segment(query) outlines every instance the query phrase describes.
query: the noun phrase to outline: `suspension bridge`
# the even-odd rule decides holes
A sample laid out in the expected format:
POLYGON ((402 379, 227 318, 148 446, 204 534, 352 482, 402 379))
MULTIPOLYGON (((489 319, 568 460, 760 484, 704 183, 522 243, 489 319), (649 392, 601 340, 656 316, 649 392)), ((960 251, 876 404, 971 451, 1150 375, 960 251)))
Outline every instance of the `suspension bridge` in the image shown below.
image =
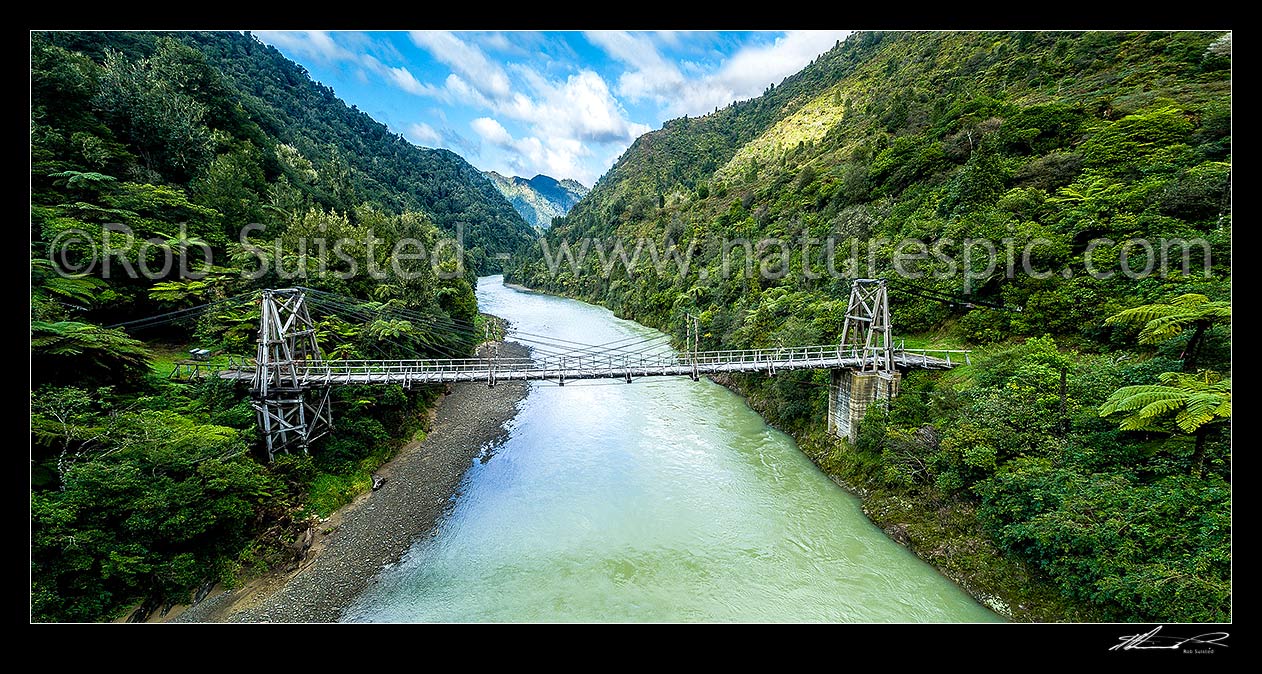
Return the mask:
MULTIPOLYGON (((246 298, 260 306, 257 352, 253 358, 230 356, 228 366, 214 369, 194 363, 177 365, 174 375, 184 371, 248 383, 269 460, 275 453, 307 448, 334 426, 329 391, 339 385, 400 385, 406 387, 462 382, 479 382, 494 387, 497 382, 515 380, 550 382, 562 386, 571 381, 609 379, 630 383, 646 377, 692 377, 728 373, 763 373, 769 376, 792 370, 830 370, 828 429, 835 434, 853 438, 856 423, 873 402, 895 397, 902 372, 913 368, 944 369, 968 360, 967 351, 909 349, 893 342, 887 285, 884 280, 861 279, 854 281, 840 340, 835 344, 740 350, 701 351, 699 318, 687 314, 685 350, 669 349, 667 334, 651 338, 635 337, 594 345, 506 328, 502 337, 531 347, 531 358, 502 358, 488 326, 481 332, 471 323, 398 309, 373 309, 352 298, 304 287, 264 290, 246 298), (450 357, 405 359, 385 357, 374 360, 327 358, 317 339, 319 328, 311 309, 350 321, 398 320, 422 329, 426 350, 450 357), (465 350, 481 341, 477 358, 454 357, 453 349, 465 350)), ((168 318, 151 318, 118 326, 147 326, 168 318)), ((172 312, 179 318, 202 314, 194 308, 172 312)), ((237 297, 202 306, 233 303, 237 297)), ((386 335, 384 342, 400 344, 386 335)))

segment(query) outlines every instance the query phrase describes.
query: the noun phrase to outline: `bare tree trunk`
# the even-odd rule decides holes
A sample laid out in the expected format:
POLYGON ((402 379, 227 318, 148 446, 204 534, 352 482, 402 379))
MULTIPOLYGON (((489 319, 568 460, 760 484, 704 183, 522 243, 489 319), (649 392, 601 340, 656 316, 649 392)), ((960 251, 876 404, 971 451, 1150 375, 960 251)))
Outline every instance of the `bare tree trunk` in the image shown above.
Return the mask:
POLYGON ((1195 445, 1194 452, 1192 456, 1192 466, 1191 475, 1199 477, 1203 475, 1204 450, 1208 432, 1208 426, 1204 425, 1195 433, 1195 445))
POLYGON ((1195 372, 1196 360, 1196 354, 1209 323, 1205 321, 1197 321, 1195 331, 1184 352, 1183 365, 1184 372, 1195 372))
POLYGON ((1062 366, 1060 373, 1059 404, 1060 428, 1062 438, 1067 437, 1069 429, 1069 419, 1067 413, 1067 368, 1062 366))

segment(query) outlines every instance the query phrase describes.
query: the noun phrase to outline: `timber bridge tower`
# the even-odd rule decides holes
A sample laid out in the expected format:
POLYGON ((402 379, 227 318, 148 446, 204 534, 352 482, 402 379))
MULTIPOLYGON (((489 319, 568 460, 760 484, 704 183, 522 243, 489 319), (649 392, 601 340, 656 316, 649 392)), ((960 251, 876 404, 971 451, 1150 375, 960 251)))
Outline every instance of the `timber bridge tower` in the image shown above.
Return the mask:
POLYGON ((321 363, 322 357, 316 338, 316 326, 309 313, 303 288, 263 290, 258 345, 251 385, 252 402, 270 462, 276 452, 300 449, 305 453, 311 443, 333 429, 328 387, 314 387, 301 375, 308 363, 321 363))
POLYGON ((830 369, 830 378, 827 428, 830 433, 847 438, 852 442, 856 440, 858 423, 874 403, 886 404, 897 395, 902 373, 896 368, 887 285, 883 279, 856 279, 853 283, 838 350, 858 354, 858 363, 850 367, 830 369))
MULTIPOLYGON (((854 280, 839 342, 835 344, 699 352, 695 335, 699 327, 690 323, 691 348, 683 352, 584 344, 511 330, 512 338, 538 348, 530 358, 500 358, 496 348, 472 358, 363 360, 324 359, 317 342, 316 327, 307 306, 340 311, 358 300, 302 287, 264 290, 260 297, 261 315, 256 358, 239 360, 217 377, 250 383, 252 402, 269 459, 277 452, 304 451, 332 428, 331 387, 353 385, 423 385, 462 382, 484 382, 490 386, 505 380, 547 381, 560 385, 572 380, 613 379, 631 383, 644 377, 701 375, 725 373, 763 373, 769 376, 788 370, 825 369, 830 371, 827 429, 834 434, 855 441, 858 424, 872 404, 885 404, 898 393, 902 371, 914 368, 942 369, 953 367, 952 355, 968 352, 909 349, 893 344, 887 284, 879 279, 854 280)), ((414 315, 407 318, 423 326, 469 331, 469 327, 433 323, 433 319, 414 315)), ((352 312, 362 320, 365 312, 352 312)))

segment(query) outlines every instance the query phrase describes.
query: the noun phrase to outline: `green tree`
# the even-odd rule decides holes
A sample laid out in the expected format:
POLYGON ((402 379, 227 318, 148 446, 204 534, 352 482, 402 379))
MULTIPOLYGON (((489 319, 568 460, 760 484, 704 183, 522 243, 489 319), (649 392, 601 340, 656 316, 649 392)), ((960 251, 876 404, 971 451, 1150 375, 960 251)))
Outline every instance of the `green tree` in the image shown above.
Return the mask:
POLYGON ((1135 431, 1152 430, 1165 431, 1171 414, 1176 428, 1181 432, 1195 435, 1195 446, 1192 461, 1194 473, 1200 473, 1204 457, 1204 449, 1208 431, 1214 422, 1229 419, 1231 415, 1231 380, 1211 371, 1203 371, 1196 374, 1169 372, 1159 375, 1160 384, 1126 386, 1113 393, 1099 409, 1100 416, 1105 417, 1121 413, 1127 414, 1120 424, 1120 429, 1135 431))
POLYGON ((105 112, 108 119, 125 131, 126 137, 135 144, 148 168, 185 177, 192 175, 209 160, 213 152, 210 131, 204 123, 208 111, 205 105, 181 91, 179 84, 163 77, 163 61, 175 47, 171 42, 163 42, 172 49, 161 49, 153 58, 133 61, 116 51, 110 50, 103 59, 98 91, 92 102, 105 112))
POLYGON ((1211 326, 1231 324, 1231 306, 1229 302, 1211 301, 1202 294, 1184 294, 1167 303, 1147 304, 1122 311, 1106 319, 1106 325, 1141 325, 1139 344, 1156 344, 1176 337, 1190 328, 1193 332, 1182 355, 1185 371, 1194 371, 1197 353, 1205 333, 1211 326))
POLYGON ((32 321, 31 336, 32 367, 37 379, 51 380, 68 379, 98 379, 102 381, 123 381, 135 379, 147 372, 150 353, 146 346, 120 330, 74 321, 32 321))

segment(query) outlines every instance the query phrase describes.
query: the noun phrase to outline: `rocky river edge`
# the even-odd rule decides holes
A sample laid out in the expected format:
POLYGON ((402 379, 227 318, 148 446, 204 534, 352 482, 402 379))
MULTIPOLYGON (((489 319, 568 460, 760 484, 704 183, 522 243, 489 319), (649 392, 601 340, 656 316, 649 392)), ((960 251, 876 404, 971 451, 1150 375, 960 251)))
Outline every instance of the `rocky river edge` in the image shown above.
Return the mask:
MULTIPOLYGON (((301 566, 293 572, 263 577, 240 588, 216 594, 182 612, 174 622, 335 622, 352 602, 377 579, 381 569, 398 561, 415 542, 433 533, 456 498, 464 474, 476 459, 507 439, 506 423, 514 417, 530 386, 525 382, 504 380, 491 389, 484 383, 453 384, 437 405, 431 429, 423 441, 406 446, 376 474, 385 479, 380 488, 362 495, 323 522, 301 566)), ((501 344, 500 357, 529 357, 528 348, 512 342, 501 344)))

